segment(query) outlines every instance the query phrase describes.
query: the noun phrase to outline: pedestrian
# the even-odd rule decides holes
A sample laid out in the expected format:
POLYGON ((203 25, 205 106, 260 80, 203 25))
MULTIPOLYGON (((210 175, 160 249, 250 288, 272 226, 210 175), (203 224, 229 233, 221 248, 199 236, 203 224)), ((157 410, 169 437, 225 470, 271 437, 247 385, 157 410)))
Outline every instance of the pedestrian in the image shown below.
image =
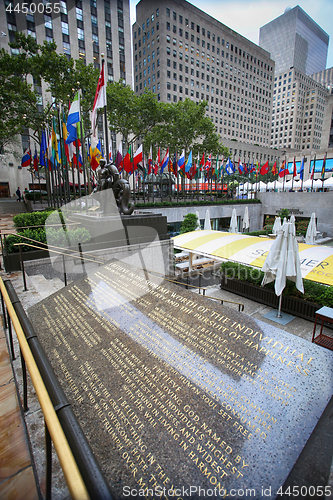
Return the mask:
POLYGON ((19 186, 16 191, 16 194, 18 198, 17 197, 17 201, 19 201, 20 203, 21 199, 21 192, 19 186))

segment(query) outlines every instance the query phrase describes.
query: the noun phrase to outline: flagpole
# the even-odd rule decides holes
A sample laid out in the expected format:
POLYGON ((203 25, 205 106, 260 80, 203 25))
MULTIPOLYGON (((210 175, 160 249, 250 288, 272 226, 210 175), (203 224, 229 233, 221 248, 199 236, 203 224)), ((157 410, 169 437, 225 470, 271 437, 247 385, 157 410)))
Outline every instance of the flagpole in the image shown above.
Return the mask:
MULTIPOLYGON (((80 107, 80 129, 81 137, 82 157, 82 161, 83 165, 82 166, 83 170, 84 184, 84 188, 85 196, 87 196, 87 191, 86 174, 85 155, 85 143, 84 145, 85 140, 83 132, 82 118, 81 109, 81 99, 79 99, 80 107)), ((86 210, 87 208, 87 202, 86 204, 86 210)), ((79 165, 79 160, 78 162, 78 167, 79 165)), ((109 149, 105 150, 108 151, 108 150, 109 149)))
MULTIPOLYGON (((314 162, 313 165, 313 173, 311 172, 312 177, 311 192, 313 192, 314 175, 315 171, 315 162, 316 154, 315 157, 313 161, 314 162)), ((311 165, 311 162, 310 163, 311 165)))
POLYGON ((172 190, 171 173, 171 160, 170 149, 169 152, 168 168, 169 172, 169 201, 172 202, 172 190))
POLYGON ((177 149, 176 150, 176 164, 175 162, 177 173, 177 204, 179 200, 179 179, 178 164, 177 165, 178 160, 177 149))
MULTIPOLYGON (((133 196, 134 204, 136 204, 136 182, 135 177, 134 160, 134 155, 133 157, 132 167, 133 181, 133 196)), ((130 160, 131 160, 132 153, 132 149, 131 147, 131 151, 130 160)))
POLYGON ((61 108, 57 107, 58 129, 59 127, 59 138, 61 157, 61 163, 62 177, 63 185, 64 199, 64 203, 66 203, 67 199, 66 192, 67 190, 65 186, 64 164, 64 149, 62 146, 62 135, 61 131, 62 131, 60 116, 60 109, 61 108))
POLYGON ((144 154, 144 149, 142 152, 142 156, 143 172, 143 201, 145 205, 145 182, 146 170, 146 166, 144 154))
MULTIPOLYGON (((65 172, 66 191, 67 191, 68 202, 70 203, 71 199, 71 196, 69 180, 69 167, 68 162, 69 164, 69 159, 66 154, 66 150, 65 139, 64 134, 62 134, 63 146, 63 152, 65 172)), ((64 109, 63 111, 63 126, 67 126, 65 125, 64 114, 64 109)), ((67 149, 69 149, 69 145, 67 145, 67 149)))
POLYGON ((285 179, 287 164, 287 157, 285 157, 285 165, 283 175, 284 173, 283 178, 283 191, 284 193, 285 179))
MULTIPOLYGON (((108 133, 107 114, 107 107, 105 103, 104 107, 104 111, 105 129, 104 139, 105 143, 105 150, 107 153, 108 156, 109 152, 108 133)), ((105 71, 105 66, 104 53, 101 53, 102 61, 102 68, 104 76, 104 81, 106 86, 105 71)))

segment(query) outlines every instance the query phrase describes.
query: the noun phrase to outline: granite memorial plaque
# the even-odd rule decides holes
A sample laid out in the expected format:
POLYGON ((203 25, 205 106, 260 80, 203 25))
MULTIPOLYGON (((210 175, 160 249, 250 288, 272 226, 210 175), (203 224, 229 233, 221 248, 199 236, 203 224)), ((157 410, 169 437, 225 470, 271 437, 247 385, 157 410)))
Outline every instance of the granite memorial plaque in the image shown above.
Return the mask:
POLYGON ((220 498, 230 494, 235 498, 275 498, 302 450, 332 395, 333 367, 333 353, 304 340, 165 281, 118 261, 112 261, 88 276, 30 308, 29 315, 116 498, 146 497, 151 498, 220 498))

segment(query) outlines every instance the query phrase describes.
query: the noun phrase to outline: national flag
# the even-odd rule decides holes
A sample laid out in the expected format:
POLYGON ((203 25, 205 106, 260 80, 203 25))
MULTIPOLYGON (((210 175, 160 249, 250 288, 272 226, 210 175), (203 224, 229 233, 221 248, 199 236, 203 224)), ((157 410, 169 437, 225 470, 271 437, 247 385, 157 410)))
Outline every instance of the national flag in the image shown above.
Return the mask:
POLYGON ((161 169, 160 173, 163 173, 164 170, 167 166, 169 161, 169 148, 168 148, 164 157, 161 164, 161 169))
POLYGON ((256 172, 256 168, 252 161, 249 172, 251 173, 255 173, 256 172))
POLYGON ((314 179, 315 164, 316 162, 316 156, 315 154, 315 158, 314 158, 311 172, 310 177, 311 180, 314 179))
POLYGON ((29 167, 31 163, 31 158, 32 160, 30 148, 27 148, 22 158, 21 163, 22 168, 25 167, 29 167))
POLYGON ((156 159, 155 164, 153 170, 154 174, 157 175, 161 160, 160 157, 160 148, 159 146, 156 159))
POLYGON ((211 166, 211 154, 210 154, 207 159, 204 166, 207 173, 210 170, 211 166))
POLYGON ((185 164, 185 151, 184 149, 181 155, 178 160, 177 165, 179 169, 183 171, 185 164))
POLYGON ((203 166, 204 168, 205 163, 205 155, 203 152, 201 160, 199 164, 201 168, 200 169, 201 171, 203 166))
POLYGON ((120 172, 122 170, 122 166, 121 164, 123 159, 122 152, 122 141, 120 141, 116 157, 116 166, 120 172))
POLYGON ((70 107, 68 116, 67 121, 67 127, 68 135, 66 140, 66 144, 69 144, 75 141, 78 136, 77 131, 77 123, 80 122, 80 97, 79 92, 77 92, 72 103, 70 107))
POLYGON ((123 169, 128 173, 132 173, 133 168, 132 161, 132 148, 130 143, 128 151, 124 158, 123 163, 123 169))
POLYGON ((280 178, 284 177, 289 174, 289 171, 287 165, 286 160, 283 160, 282 164, 279 171, 279 176, 280 178))
POLYGON ((294 156, 293 165, 293 178, 297 176, 297 170, 295 157, 294 156))
POLYGON ((95 171, 99 165, 100 161, 100 160, 102 157, 102 151, 101 142, 100 139, 93 151, 91 145, 90 148, 90 162, 92 170, 95 171))
POLYGON ((35 151, 33 160, 34 170, 37 171, 38 171, 38 159, 39 161, 36 147, 36 143, 35 145, 35 151))
POLYGON ((238 170, 239 174, 243 174, 244 172, 244 168, 241 162, 240 158, 239 157, 238 164, 238 170))
POLYGON ((96 141, 96 135, 97 115, 97 109, 105 107, 107 102, 106 97, 106 91, 105 78, 104 61, 103 60, 101 70, 97 86, 93 107, 91 121, 93 136, 96 141))
POLYGON ((134 165, 134 169, 137 169, 139 163, 142 163, 143 157, 143 150, 142 143, 136 151, 133 158, 134 165))
POLYGON ((256 164, 256 174, 257 176, 260 171, 260 161, 259 163, 257 159, 256 164))
POLYGON ((260 173, 261 175, 265 175, 268 174, 269 168, 269 164, 268 159, 265 164, 260 168, 260 173))
POLYGON ((304 156, 301 163, 300 172, 300 179, 303 180, 304 176, 304 156))
POLYGON ((112 144, 112 140, 110 140, 109 149, 109 162, 113 163, 111 162, 113 162, 113 157, 112 144))
POLYGON ((40 155, 39 159, 41 167, 42 166, 46 166, 45 158, 47 154, 47 150, 46 135, 44 129, 42 132, 40 148, 40 155))
POLYGON ((177 176, 177 153, 175 150, 172 166, 174 175, 177 176))
POLYGON ((52 127, 51 136, 51 140, 52 156, 59 164, 58 147, 58 143, 57 139, 55 122, 55 118, 53 117, 52 127))
POLYGON ((149 176, 152 172, 153 165, 152 160, 153 162, 152 157, 152 146, 150 146, 150 148, 148 160, 148 174, 149 176))
POLYGON ((326 159, 326 152, 323 160, 323 161, 321 173, 321 179, 324 180, 325 176, 326 159))
POLYGON ((231 161, 230 162, 230 158, 228 158, 225 168, 226 173, 229 175, 233 173, 234 173, 234 167, 231 161))
POLYGON ((74 152, 73 157, 73 167, 74 165, 77 169, 78 167, 80 170, 83 164, 82 157, 80 153, 79 154, 79 165, 77 165, 77 156, 74 152))
POLYGON ((187 173, 191 170, 192 166, 192 150, 189 155, 188 159, 185 166, 185 173, 187 173))
POLYGON ((277 162, 276 159, 272 168, 272 174, 275 175, 278 173, 277 166, 277 162))

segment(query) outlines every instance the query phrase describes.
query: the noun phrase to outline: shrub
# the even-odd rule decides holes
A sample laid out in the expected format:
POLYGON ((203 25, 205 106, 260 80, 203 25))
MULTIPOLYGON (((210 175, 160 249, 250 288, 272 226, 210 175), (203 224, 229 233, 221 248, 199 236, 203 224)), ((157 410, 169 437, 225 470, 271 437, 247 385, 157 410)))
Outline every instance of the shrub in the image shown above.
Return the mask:
POLYGON ((184 234, 184 233, 193 231, 197 228, 198 220, 197 215, 192 213, 188 213, 185 217, 180 229, 180 234, 184 234))
POLYGON ((44 225, 47 218, 55 210, 47 210, 45 211, 38 211, 30 213, 18 214, 13 217, 13 221, 16 228, 34 226, 44 225))
MULTIPOLYGON (((318 283, 303 278, 304 291, 303 295, 296 287, 295 283, 287 279, 286 286, 283 291, 283 295, 300 298, 324 306, 333 307, 333 287, 318 283)), ((222 263, 220 269, 222 274, 230 278, 234 278, 260 286, 264 275, 260 268, 256 268, 228 261, 222 263)), ((265 288, 274 289, 274 281, 265 285, 265 288)))
MULTIPOLYGON (((7 249, 8 253, 19 253, 19 247, 14 245, 16 243, 27 243, 31 245, 35 245, 34 241, 30 241, 25 238, 29 238, 38 242, 42 243, 46 243, 46 236, 44 228, 37 228, 33 229, 27 229, 20 231, 20 233, 16 235, 8 235, 5 239, 7 249)), ((22 248, 22 251, 26 252, 27 251, 37 250, 25 244, 22 248)))

